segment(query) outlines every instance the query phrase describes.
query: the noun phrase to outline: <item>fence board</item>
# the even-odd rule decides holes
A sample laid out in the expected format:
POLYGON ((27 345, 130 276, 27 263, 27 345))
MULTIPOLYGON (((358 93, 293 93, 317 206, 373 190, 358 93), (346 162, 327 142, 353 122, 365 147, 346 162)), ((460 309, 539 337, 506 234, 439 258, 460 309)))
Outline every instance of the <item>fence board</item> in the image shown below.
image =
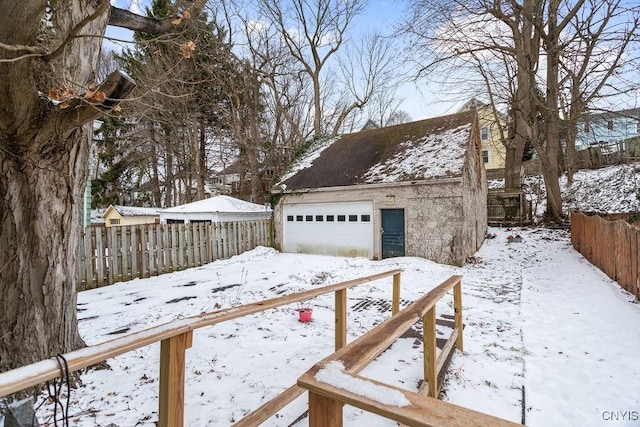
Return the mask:
POLYGON ((640 280, 639 276, 640 264, 640 228, 631 225, 621 220, 608 221, 598 216, 589 216, 576 212, 571 212, 571 237, 573 247, 581 253, 586 259, 599 268, 612 279, 618 282, 620 286, 640 298, 640 280))
POLYGON ((136 225, 106 228, 100 227, 87 227, 83 236, 83 241, 78 250, 80 265, 77 272, 78 290, 90 289, 136 278, 144 278, 192 267, 197 267, 216 260, 228 258, 259 246, 270 246, 272 220, 258 220, 221 223, 170 224, 166 225, 136 225))

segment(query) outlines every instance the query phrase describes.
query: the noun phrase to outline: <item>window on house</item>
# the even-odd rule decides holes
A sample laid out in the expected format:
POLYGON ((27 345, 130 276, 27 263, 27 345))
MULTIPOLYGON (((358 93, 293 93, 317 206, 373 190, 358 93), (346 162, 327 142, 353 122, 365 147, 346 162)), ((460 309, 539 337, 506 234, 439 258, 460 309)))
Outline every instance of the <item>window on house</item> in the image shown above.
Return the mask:
POLYGON ((345 215, 338 215, 337 217, 337 221, 340 222, 345 222, 346 218, 345 215))
POLYGON ((296 221, 300 222, 303 221, 303 216, 301 215, 297 215, 296 217, 296 221))
POLYGON ((308 222, 312 222, 313 220, 313 215, 306 215, 306 221, 308 222))
POLYGON ((323 220, 323 215, 316 215, 315 220, 318 222, 322 222, 323 220))
POLYGON ((483 126, 480 128, 480 132, 481 140, 483 141, 487 141, 489 138, 489 126, 483 126))
POLYGON ((357 222, 358 216, 359 215, 349 215, 349 222, 357 222))
POLYGON ((333 222, 335 218, 334 215, 327 215, 326 218, 327 222, 333 222))
POLYGON ((614 126, 613 120, 608 120, 607 123, 607 129, 609 130, 613 130, 614 126))
POLYGON ((294 216, 293 215, 289 215, 288 217, 287 215, 287 221, 291 222, 292 221, 294 220, 294 216))
POLYGON ((489 162, 489 154, 488 150, 482 150, 482 156, 484 164, 489 162))
POLYGON ((120 223, 120 219, 110 219, 110 225, 119 225, 120 223))
POLYGON ((361 215, 361 222, 370 222, 370 215, 361 215))

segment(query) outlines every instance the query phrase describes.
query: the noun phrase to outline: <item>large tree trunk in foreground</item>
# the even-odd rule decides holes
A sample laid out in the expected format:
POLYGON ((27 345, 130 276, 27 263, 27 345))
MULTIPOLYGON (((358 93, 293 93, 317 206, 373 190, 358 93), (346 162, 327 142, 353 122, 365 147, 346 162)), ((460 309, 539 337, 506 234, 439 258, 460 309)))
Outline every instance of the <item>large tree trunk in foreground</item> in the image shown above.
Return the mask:
POLYGON ((8 153, 0 150, 0 168, 3 178, 0 186, 0 307, 0 372, 78 348, 83 345, 77 329, 76 306, 76 275, 69 273, 77 271, 77 255, 81 242, 81 209, 87 173, 88 147, 87 134, 80 127, 64 138, 39 143, 35 133, 31 140, 3 139, 2 146, 29 147, 29 149, 8 153), (68 146, 69 150, 57 149, 68 146))
POLYGON ((70 351, 84 345, 77 328, 76 305, 77 255, 81 240, 83 195, 87 181, 92 121, 109 111, 132 90, 134 83, 124 75, 114 71, 100 86, 94 80, 103 35, 109 18, 110 5, 108 1, 69 1, 47 2, 42 0, 27 2, 4 2, 0 16, 0 107, 0 266, 0 371, 4 371, 70 351))
MULTIPOLYGON (((29 51, 39 56, 0 63, 0 157, 1 180, 0 185, 0 372, 76 349, 83 344, 78 332, 76 313, 76 289, 77 253, 82 233, 81 208, 88 172, 89 140, 92 119, 101 115, 101 106, 91 105, 83 96, 88 88, 96 85, 93 79, 101 44, 100 38, 66 38, 70 34, 103 34, 108 20, 109 5, 102 2, 83 4, 76 2, 57 2, 50 16, 45 15, 46 1, 20 2, 4 7, 0 23, 0 40, 7 43, 32 47, 29 51), (68 107, 52 101, 59 97, 67 102, 68 107), (58 96, 52 93, 57 88, 58 96)), ((14 59, 27 52, 0 49, 0 59, 14 59)))

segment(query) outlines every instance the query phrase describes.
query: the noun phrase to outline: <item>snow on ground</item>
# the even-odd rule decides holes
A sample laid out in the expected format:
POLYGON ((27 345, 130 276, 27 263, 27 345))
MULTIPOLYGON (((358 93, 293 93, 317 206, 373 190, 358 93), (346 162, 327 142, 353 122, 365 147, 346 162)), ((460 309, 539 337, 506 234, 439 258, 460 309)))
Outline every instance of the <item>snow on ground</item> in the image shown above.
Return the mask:
MULTIPOLYGON (((238 256, 193 269, 148 279, 131 281, 80 293, 78 301, 80 331, 89 345, 176 319, 397 268, 402 268, 402 307, 431 289, 453 274, 463 274, 464 353, 454 354, 441 397, 450 402, 518 422, 522 421, 523 409, 528 426, 571 426, 636 425, 640 406, 640 304, 571 248, 567 232, 541 229, 489 229, 494 238, 487 239, 473 261, 461 268, 410 257, 373 261, 365 259, 279 253, 264 246, 238 256), (506 243, 509 233, 522 235, 523 243, 506 243), (627 410, 626 421, 606 421, 613 416, 621 417, 627 410)), ((300 375, 333 350, 333 294, 307 301, 313 309, 313 322, 299 323, 295 305, 279 308, 194 331, 193 347, 187 351, 185 426, 222 426, 231 424, 293 384, 300 375)), ((73 391, 70 408, 71 426, 153 426, 158 419, 157 408, 159 344, 111 359, 110 369, 90 371, 82 376, 84 385, 73 391)), ((422 376, 422 344, 414 337, 401 338, 360 375, 415 391, 422 376)), ((390 316, 390 311, 372 305, 359 311, 353 306, 368 301, 391 300, 391 277, 349 289, 348 338, 352 340, 390 316)), ((393 422, 345 406, 345 426, 396 426, 393 422)), ((289 426, 307 409, 304 395, 264 424, 270 426, 289 426)), ((452 314, 452 298, 447 296, 437 308, 438 314, 452 314)), ((44 405, 39 412, 40 422, 50 421, 51 405, 44 405)), ((299 427, 309 424, 306 418, 294 424, 299 427)))
MULTIPOLYGON (((560 184, 564 211, 577 210, 585 212, 593 212, 606 214, 617 213, 640 212, 640 163, 623 164, 592 170, 585 169, 577 171, 574 175, 574 181, 572 185, 568 185, 566 175, 560 177, 560 184)), ((523 189, 528 195, 528 199, 532 201, 534 214, 538 218, 542 218, 546 207, 545 185, 542 176, 530 176, 525 179, 523 189)), ((504 188, 504 180, 490 180, 488 188, 504 188)))

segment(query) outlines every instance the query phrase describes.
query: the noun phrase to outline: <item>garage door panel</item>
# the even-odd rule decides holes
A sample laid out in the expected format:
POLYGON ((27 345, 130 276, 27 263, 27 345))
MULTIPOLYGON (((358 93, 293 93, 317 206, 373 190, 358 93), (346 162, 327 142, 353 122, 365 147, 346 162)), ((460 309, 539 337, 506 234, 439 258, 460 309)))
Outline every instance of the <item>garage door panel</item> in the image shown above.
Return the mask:
POLYGON ((283 248, 285 252, 308 253, 344 256, 360 256, 373 258, 373 208, 371 202, 358 202, 356 203, 334 203, 286 205, 283 210, 284 218, 283 233, 284 237, 283 248))

